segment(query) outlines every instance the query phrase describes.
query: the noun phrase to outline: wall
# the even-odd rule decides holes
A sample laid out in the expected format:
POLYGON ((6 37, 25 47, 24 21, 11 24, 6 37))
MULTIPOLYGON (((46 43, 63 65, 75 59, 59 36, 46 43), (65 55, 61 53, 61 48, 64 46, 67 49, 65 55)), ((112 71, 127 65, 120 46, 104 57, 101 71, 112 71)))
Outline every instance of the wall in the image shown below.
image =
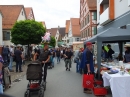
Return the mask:
POLYGON ((26 20, 25 11, 23 9, 22 7, 22 9, 17 20, 17 21, 22 20, 26 20))
POLYGON ((128 7, 128 0, 115 0, 115 18, 116 18, 130 10, 130 7, 128 7))
POLYGON ((0 12, 0 45, 3 45, 3 39, 2 26, 2 14, 0 12))

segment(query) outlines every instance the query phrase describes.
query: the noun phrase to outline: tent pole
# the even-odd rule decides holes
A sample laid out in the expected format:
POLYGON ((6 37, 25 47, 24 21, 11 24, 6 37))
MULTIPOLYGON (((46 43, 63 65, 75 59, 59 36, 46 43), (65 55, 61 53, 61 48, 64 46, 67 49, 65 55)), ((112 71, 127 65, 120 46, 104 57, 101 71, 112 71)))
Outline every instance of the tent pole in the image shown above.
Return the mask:
POLYGON ((100 81, 100 74, 101 62, 101 54, 102 46, 102 42, 101 41, 97 41, 97 59, 98 71, 98 78, 100 81))
POLYGON ((122 55, 123 49, 123 42, 118 42, 119 50, 119 51, 122 57, 123 53, 122 55))

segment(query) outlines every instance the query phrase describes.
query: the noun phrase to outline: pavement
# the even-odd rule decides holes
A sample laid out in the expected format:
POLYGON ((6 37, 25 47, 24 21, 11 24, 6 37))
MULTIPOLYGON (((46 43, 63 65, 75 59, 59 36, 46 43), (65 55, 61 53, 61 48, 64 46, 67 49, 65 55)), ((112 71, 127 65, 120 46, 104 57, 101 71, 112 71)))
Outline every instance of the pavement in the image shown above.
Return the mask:
MULTIPOLYGON (((97 97, 92 94, 89 94, 83 93, 82 80, 82 75, 78 73, 76 73, 76 64, 74 64, 73 62, 72 67, 70 71, 66 71, 65 69, 65 65, 63 59, 60 64, 56 64, 56 61, 55 63, 55 67, 52 69, 48 69, 47 82, 46 90, 44 96, 45 97, 97 97)), ((7 89, 5 92, 5 94, 12 95, 14 97, 24 97, 24 94, 27 88, 28 81, 26 79, 26 75, 25 77, 27 66, 25 66, 27 65, 23 66, 23 71, 25 72, 19 73, 14 73, 16 72, 11 73, 11 76, 13 76, 12 81, 16 79, 21 78, 21 81, 17 82, 14 82, 11 88, 7 89)), ((36 93, 35 95, 30 96, 32 97, 38 97, 36 93)), ((108 96, 104 96, 107 97, 113 97, 110 95, 106 95, 108 96)))

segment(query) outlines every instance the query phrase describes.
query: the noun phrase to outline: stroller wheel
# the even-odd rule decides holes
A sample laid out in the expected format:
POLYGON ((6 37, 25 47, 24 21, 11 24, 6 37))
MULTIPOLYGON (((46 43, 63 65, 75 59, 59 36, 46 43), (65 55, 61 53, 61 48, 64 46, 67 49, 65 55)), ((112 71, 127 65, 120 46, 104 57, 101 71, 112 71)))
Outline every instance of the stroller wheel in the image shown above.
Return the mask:
POLYGON ((31 94, 29 90, 27 90, 24 95, 24 97, 31 97, 31 94))
POLYGON ((37 97, 44 97, 44 89, 42 87, 39 91, 39 96, 37 97))

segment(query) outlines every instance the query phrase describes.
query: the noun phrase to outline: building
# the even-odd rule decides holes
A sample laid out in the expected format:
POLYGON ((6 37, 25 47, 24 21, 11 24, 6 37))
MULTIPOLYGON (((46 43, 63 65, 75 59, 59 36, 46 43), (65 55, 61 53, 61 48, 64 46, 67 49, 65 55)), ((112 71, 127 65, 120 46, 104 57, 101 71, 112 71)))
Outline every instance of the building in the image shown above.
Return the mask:
POLYGON ((1 11, 3 16, 2 21, 2 35, 3 33, 2 37, 3 35, 2 39, 3 41, 3 45, 8 45, 12 44, 10 40, 11 40, 11 30, 16 21, 25 20, 27 19, 26 16, 25 10, 23 5, 0 5, 0 11, 1 11))
POLYGON ((130 18, 129 20, 130 14, 130 0, 97 0, 97 21, 99 25, 98 26, 98 33, 102 32, 109 29, 110 28, 119 28, 126 29, 130 29, 130 18))
POLYGON ((83 41, 90 38, 95 35, 97 34, 97 0, 80 0, 80 26, 81 40, 83 41))
POLYGON ((65 44, 69 43, 68 33, 69 31, 70 20, 66 20, 66 24, 65 31, 65 36, 61 39, 63 40, 65 44))
POLYGON ((32 7, 25 7, 26 16, 28 20, 35 20, 35 19, 32 7))
POLYGON ((73 43, 74 42, 80 41, 80 35, 81 37, 80 32, 79 18, 70 18, 70 23, 68 33, 69 43, 68 44, 70 47, 73 43))
POLYGON ((0 11, 0 46, 4 45, 3 44, 3 38, 2 35, 3 37, 2 28, 2 13, 0 11))

